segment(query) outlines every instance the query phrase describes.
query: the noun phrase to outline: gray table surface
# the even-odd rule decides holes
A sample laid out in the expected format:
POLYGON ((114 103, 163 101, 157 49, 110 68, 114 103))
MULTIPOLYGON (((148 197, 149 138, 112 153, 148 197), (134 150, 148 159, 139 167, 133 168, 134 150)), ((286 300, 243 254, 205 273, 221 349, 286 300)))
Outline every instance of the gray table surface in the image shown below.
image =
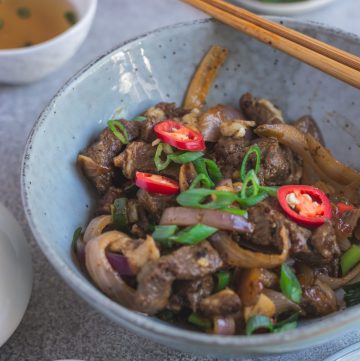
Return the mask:
MULTIPOLYGON (((124 330, 93 310, 69 288, 55 272, 40 251, 27 226, 22 207, 20 193, 20 169, 23 149, 29 132, 38 115, 62 84, 73 74, 94 58, 125 40, 161 26, 204 17, 203 14, 176 0, 99 0, 98 12, 89 36, 74 58, 61 69, 45 80, 31 85, 21 86, 0 86, 0 200, 11 210, 23 227, 32 248, 34 271, 34 288, 29 307, 21 324, 13 336, 0 350, 0 361, 37 360, 51 360, 71 358, 89 360, 136 360, 183 360, 204 361, 213 359, 189 355, 172 350, 136 336, 124 330)), ((360 34, 360 0, 338 0, 335 4, 328 8, 302 17, 326 23, 360 34)), ((359 340, 360 332, 354 332, 343 336, 328 344, 291 355, 263 358, 264 361, 293 361, 297 360, 320 361, 334 352, 359 340)))

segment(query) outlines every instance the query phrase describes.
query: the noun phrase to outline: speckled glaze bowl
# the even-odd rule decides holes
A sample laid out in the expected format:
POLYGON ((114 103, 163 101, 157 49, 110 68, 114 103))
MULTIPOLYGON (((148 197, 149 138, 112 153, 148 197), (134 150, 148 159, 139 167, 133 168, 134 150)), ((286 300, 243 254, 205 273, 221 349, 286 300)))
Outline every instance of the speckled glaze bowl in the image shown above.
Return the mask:
MULTIPOLYGON (((247 91, 271 99, 283 109, 287 119, 291 120, 306 113, 311 113, 317 120, 328 145, 339 159, 359 169, 360 124, 358 120, 360 112, 359 91, 325 75, 318 71, 215 21, 207 20, 173 26, 158 30, 128 42, 104 56, 78 74, 63 87, 43 113, 31 132, 25 152, 22 175, 22 193, 24 206, 31 229, 45 255, 68 284, 91 305, 120 325, 138 334, 180 350, 208 355, 235 356, 289 352, 325 342, 360 325, 360 306, 302 325, 298 329, 281 334, 225 337, 198 333, 178 328, 151 317, 133 312, 112 301, 98 290, 76 267, 71 257, 70 244, 74 229, 88 222, 94 202, 94 195, 75 166, 77 153, 86 147, 90 140, 96 137, 116 108, 121 107, 123 111, 122 116, 131 118, 159 101, 174 101, 181 104, 188 83, 197 65, 211 44, 217 43, 228 47, 230 51, 229 59, 222 69, 208 98, 208 104, 225 103, 237 105, 240 95, 247 91)), ((360 39, 353 35, 311 23, 283 20, 287 25, 360 55, 360 39)))

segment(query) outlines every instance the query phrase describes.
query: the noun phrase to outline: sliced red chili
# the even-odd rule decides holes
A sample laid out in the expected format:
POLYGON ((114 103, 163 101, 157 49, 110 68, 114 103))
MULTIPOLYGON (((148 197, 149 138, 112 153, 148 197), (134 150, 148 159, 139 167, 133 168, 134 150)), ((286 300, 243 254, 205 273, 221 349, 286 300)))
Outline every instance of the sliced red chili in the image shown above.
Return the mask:
POLYGON ((287 185, 279 188, 277 194, 278 200, 284 212, 294 221, 304 226, 311 227, 319 226, 324 223, 326 219, 332 219, 332 210, 330 201, 322 191, 315 187, 304 185, 287 185))
POLYGON ((138 187, 143 189, 151 193, 155 193, 167 195, 177 194, 179 191, 179 184, 175 181, 169 178, 159 175, 148 173, 140 172, 136 172, 135 179, 135 183, 138 187))
POLYGON ((355 210, 356 208, 352 205, 341 202, 339 202, 336 206, 339 212, 342 213, 349 211, 355 210))
POLYGON ((178 149, 189 151, 200 151, 205 149, 205 143, 202 134, 196 131, 185 126, 179 122, 172 120, 167 120, 159 123, 155 125, 154 130, 158 138, 164 142, 178 149))

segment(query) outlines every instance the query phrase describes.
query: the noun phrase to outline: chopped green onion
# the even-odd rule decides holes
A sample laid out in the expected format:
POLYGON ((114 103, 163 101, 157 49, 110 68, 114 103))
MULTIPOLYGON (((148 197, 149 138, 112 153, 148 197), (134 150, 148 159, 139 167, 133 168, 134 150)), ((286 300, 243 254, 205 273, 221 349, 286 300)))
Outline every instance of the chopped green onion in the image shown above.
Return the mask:
POLYGON ((246 335, 251 335, 257 330, 262 329, 266 329, 270 331, 271 333, 273 330, 273 322, 269 317, 262 315, 255 315, 249 319, 246 325, 246 330, 245 328, 246 335))
POLYGON ((176 154, 170 154, 168 157, 170 160, 176 163, 180 164, 184 164, 195 161, 197 159, 203 156, 205 154, 202 152, 182 152, 184 153, 176 154))
POLYGON ((199 174, 192 182, 189 188, 189 189, 193 189, 200 183, 202 183, 203 184, 205 188, 211 188, 212 184, 213 184, 209 177, 204 174, 199 174))
POLYGON ((237 208, 225 208, 221 210, 232 214, 233 214, 242 216, 246 218, 248 217, 248 212, 245 210, 237 208))
POLYGON ((230 281, 230 272, 228 271, 221 271, 216 274, 217 280, 216 292, 220 291, 224 289, 229 285, 230 281))
POLYGON ((360 302, 360 282, 357 282, 352 284, 344 286, 343 288, 345 292, 344 299, 345 302, 347 307, 353 306, 359 304, 360 302))
POLYGON ((155 241, 159 242, 162 246, 168 247, 172 247, 172 242, 169 238, 174 235, 178 230, 178 226, 174 225, 170 225, 166 226, 158 225, 160 226, 155 226, 155 229, 152 235, 155 241))
POLYGON ((244 198, 246 199, 238 198, 237 201, 242 207, 250 207, 255 205, 261 202, 268 197, 268 194, 264 192, 262 192, 255 196, 244 198))
POLYGON ((156 150, 154 158, 154 162, 157 169, 159 171, 166 169, 169 165, 171 161, 168 156, 166 156, 166 160, 164 162, 161 158, 161 156, 164 150, 164 143, 159 143, 156 150))
POLYGON ((109 120, 108 123, 107 122, 109 128, 118 139, 124 144, 128 144, 128 135, 127 131, 125 127, 120 121, 116 120, 109 120))
POLYGON ((198 174, 204 174, 210 178, 213 183, 212 187, 213 186, 217 183, 223 179, 223 177, 216 163, 212 160, 204 158, 199 158, 193 162, 195 169, 198 174))
POLYGON ((294 313, 287 318, 282 321, 276 322, 274 326, 274 331, 272 332, 276 333, 286 331, 293 329, 295 329, 297 326, 297 322, 299 314, 298 313, 294 313))
POLYGON ((275 197, 277 196, 277 192, 279 187, 274 186, 272 187, 268 186, 264 186, 260 185, 259 188, 260 192, 265 192, 271 196, 275 197))
POLYGON ((75 25, 73 24, 77 23, 78 19, 76 14, 72 11, 68 11, 64 13, 64 16, 66 20, 67 20, 70 25, 75 25))
POLYGON ((114 201, 112 209, 112 219, 116 229, 121 230, 127 230, 129 225, 127 213, 127 198, 118 198, 114 201))
POLYGON ((252 153, 255 153, 256 158, 255 169, 255 173, 256 175, 259 171, 260 167, 261 155, 261 150, 259 146, 257 145, 252 145, 245 155, 242 162, 240 170, 240 176, 243 182, 245 180, 247 173, 246 167, 247 168, 248 159, 252 153))
POLYGON ((238 198, 236 194, 231 192, 225 191, 220 191, 208 189, 190 189, 179 194, 177 198, 177 202, 182 206, 187 207, 216 209, 227 208, 238 198), (203 202, 207 200, 209 196, 213 196, 214 199, 209 202, 204 204, 203 202))
POLYGON ((4 20, 2 19, 0 19, 0 29, 2 29, 4 25, 4 20))
POLYGON ((301 286, 295 274, 291 269, 285 262, 281 267, 280 286, 282 293, 288 298, 292 301, 296 303, 300 303, 302 296, 302 291, 301 286))
POLYGON ((354 266, 360 262, 360 247, 357 245, 353 244, 350 249, 349 249, 342 255, 341 260, 341 266, 342 274, 343 276, 347 274, 354 266))
POLYGON ((189 316, 188 321, 188 322, 202 329, 208 330, 212 328, 212 321, 199 315, 195 313, 193 313, 189 316))
POLYGON ((213 227, 202 224, 198 224, 192 227, 188 227, 180 231, 176 234, 170 237, 170 240, 181 244, 190 245, 194 245, 204 240, 219 230, 213 227))
POLYGON ((147 117, 143 116, 138 116, 134 118, 133 121, 143 121, 147 120, 147 117))
POLYGON ((17 9, 17 13, 20 18, 26 19, 30 17, 31 16, 31 12, 29 8, 25 7, 21 7, 17 9))
POLYGON ((71 247, 74 253, 78 252, 77 251, 77 241, 80 236, 82 231, 82 227, 80 226, 74 231, 72 240, 71 245, 71 247))
POLYGON ((240 194, 241 199, 246 199, 247 197, 254 197, 258 195, 259 191, 259 180, 254 170, 252 168, 246 175, 244 179, 240 194), (251 192, 250 196, 248 196, 247 192, 249 189, 248 184, 252 182, 251 192))

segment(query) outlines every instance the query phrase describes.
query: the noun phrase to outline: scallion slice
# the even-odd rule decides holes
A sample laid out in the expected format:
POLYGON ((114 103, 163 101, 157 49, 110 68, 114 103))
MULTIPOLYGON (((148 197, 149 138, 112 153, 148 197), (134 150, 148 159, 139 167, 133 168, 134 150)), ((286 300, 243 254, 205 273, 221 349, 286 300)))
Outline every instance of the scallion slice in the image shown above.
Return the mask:
POLYGON ((358 245, 354 244, 342 255, 340 265, 341 263, 342 276, 346 275, 354 266, 360 262, 360 248, 358 245))
POLYGON ((199 174, 192 182, 189 188, 189 189, 193 189, 198 185, 201 183, 205 188, 211 188, 213 183, 212 182, 209 178, 209 177, 204 174, 199 174))
POLYGON ((112 213, 113 225, 114 223, 116 229, 121 230, 128 230, 129 222, 128 223, 127 208, 127 198, 118 198, 114 201, 112 209, 112 213))
POLYGON ((248 160, 251 154, 254 153, 256 157, 255 167, 255 171, 256 175, 258 173, 260 168, 261 154, 261 150, 259 146, 258 145, 254 145, 249 148, 249 149, 245 155, 242 162, 240 170, 240 176, 242 180, 243 181, 244 181, 247 174, 247 169, 246 171, 248 160))
POLYGON ((162 246, 168 247, 172 247, 172 242, 169 238, 174 235, 178 230, 178 226, 174 225, 169 225, 165 226, 159 225, 160 226, 155 226, 154 233, 153 231, 152 237, 153 237, 155 241, 159 242, 162 246))
POLYGON ((296 303, 300 303, 302 296, 302 291, 301 286, 295 274, 291 269, 285 262, 281 267, 280 286, 282 293, 288 298, 292 301, 296 303))
POLYGON ((125 127, 120 121, 116 120, 109 120, 108 123, 107 122, 109 128, 115 136, 119 139, 121 143, 126 144, 128 144, 128 135, 127 131, 125 127))
POLYGON ((163 161, 161 158, 163 151, 165 154, 164 143, 159 143, 156 150, 154 158, 154 162, 157 169, 159 171, 166 169, 169 165, 171 161, 168 155, 166 155, 166 160, 163 161))
POLYGON ((255 171, 252 168, 246 175, 243 181, 243 184, 241 189, 240 196, 243 200, 249 197, 254 197, 258 195, 260 189, 259 186, 259 180, 257 176, 255 171), (248 196, 249 190, 251 190, 251 194, 249 195, 248 196), (252 184, 251 188, 247 185, 252 184))
POLYGON ((169 238, 170 240, 180 244, 187 245, 195 245, 204 240, 219 230, 213 227, 202 224, 198 224, 192 227, 188 227, 180 231, 169 238))
POLYGON ((282 332, 294 329, 297 327, 297 322, 299 315, 298 313, 295 313, 293 314, 284 320, 275 323, 273 332, 275 333, 282 332))
POLYGON ((212 324, 211 320, 208 319, 201 316, 196 313, 193 313, 189 316, 188 321, 188 322, 202 329, 207 330, 211 329, 212 328, 212 324))
POLYGON ((226 288, 230 283, 230 272, 228 271, 221 271, 216 274, 217 280, 216 292, 218 292, 226 288))
POLYGON ((77 241, 80 236, 82 231, 82 227, 81 226, 77 228, 76 229, 73 234, 71 245, 71 247, 74 253, 76 254, 77 250, 77 241))
POLYGON ((246 335, 251 335, 256 331, 260 329, 266 329, 272 332, 274 327, 273 326, 273 321, 269 317, 262 315, 255 315, 249 319, 246 325, 246 330, 245 328, 246 335))
POLYGON ((221 210, 232 214, 233 214, 242 216, 246 218, 248 217, 248 212, 245 210, 237 208, 225 208, 221 210))
POLYGON ((183 153, 171 154, 167 157, 172 161, 179 164, 184 164, 195 161, 197 159, 203 156, 205 154, 202 152, 181 152, 183 153))
POLYGON ((258 195, 245 198, 238 198, 237 201, 240 205, 240 206, 248 208, 249 207, 251 207, 261 202, 268 197, 268 194, 264 192, 262 192, 258 194, 258 195))
POLYGON ((134 118, 133 121, 145 121, 147 118, 148 117, 142 116, 138 116, 134 118))
POLYGON ((212 187, 213 186, 221 180, 223 179, 222 173, 221 172, 216 163, 212 160, 205 158, 200 158, 193 162, 195 169, 198 174, 204 174, 210 178, 213 183, 212 187))

